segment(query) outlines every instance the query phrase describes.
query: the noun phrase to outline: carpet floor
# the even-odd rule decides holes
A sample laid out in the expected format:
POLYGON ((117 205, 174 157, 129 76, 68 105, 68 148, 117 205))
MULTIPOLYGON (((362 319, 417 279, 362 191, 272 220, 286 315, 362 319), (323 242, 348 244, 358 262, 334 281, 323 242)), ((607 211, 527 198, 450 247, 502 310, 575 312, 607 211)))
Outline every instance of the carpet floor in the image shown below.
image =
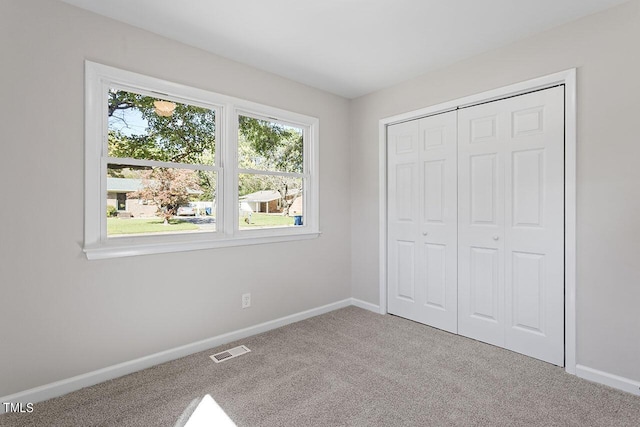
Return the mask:
POLYGON ((210 394, 238 426, 635 426, 640 426, 640 398, 566 374, 563 369, 525 356, 390 315, 382 316, 354 307, 348 307, 261 334, 205 352, 199 353, 93 386, 35 405, 33 414, 0 414, 0 426, 172 426, 192 400, 210 394), (209 355, 240 344, 250 347, 251 353, 217 364, 212 362, 209 355))

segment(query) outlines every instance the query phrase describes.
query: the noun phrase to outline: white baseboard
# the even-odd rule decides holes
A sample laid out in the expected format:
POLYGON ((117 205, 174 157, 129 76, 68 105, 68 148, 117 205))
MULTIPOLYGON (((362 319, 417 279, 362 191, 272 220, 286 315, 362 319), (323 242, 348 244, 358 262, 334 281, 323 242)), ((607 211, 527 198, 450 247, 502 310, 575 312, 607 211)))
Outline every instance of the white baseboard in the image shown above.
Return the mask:
POLYGON ((104 368, 94 371, 27 390, 0 398, 0 414, 5 413, 5 406, 1 403, 8 402, 36 403, 56 397, 90 386, 173 360, 267 331, 316 316, 354 304, 351 298, 343 300, 287 316, 246 328, 203 340, 104 368))
POLYGON ((640 396, 640 382, 616 375, 577 364, 576 367, 576 375, 581 378, 594 382, 602 384, 636 395, 640 396))
POLYGON ((379 314, 380 313, 380 309, 379 305, 377 305, 355 298, 351 298, 351 305, 374 312, 379 314))

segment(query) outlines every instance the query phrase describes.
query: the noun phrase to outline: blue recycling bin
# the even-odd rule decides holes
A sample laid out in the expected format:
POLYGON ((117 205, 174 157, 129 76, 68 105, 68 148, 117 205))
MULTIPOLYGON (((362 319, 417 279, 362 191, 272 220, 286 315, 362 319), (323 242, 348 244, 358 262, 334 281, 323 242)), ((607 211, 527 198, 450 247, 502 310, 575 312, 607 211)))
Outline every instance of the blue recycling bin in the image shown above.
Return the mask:
POLYGON ((295 226, 299 226, 303 225, 302 217, 301 215, 298 215, 294 216, 294 224, 295 226))

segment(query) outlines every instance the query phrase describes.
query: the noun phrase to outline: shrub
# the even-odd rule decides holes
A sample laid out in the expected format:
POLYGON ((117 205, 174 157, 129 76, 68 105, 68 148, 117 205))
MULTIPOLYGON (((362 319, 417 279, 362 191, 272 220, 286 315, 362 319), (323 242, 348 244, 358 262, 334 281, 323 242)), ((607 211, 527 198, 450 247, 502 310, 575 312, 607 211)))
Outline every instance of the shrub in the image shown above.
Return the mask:
POLYGON ((115 206, 109 205, 108 204, 106 211, 107 209, 107 217, 116 217, 117 215, 117 209, 115 206))

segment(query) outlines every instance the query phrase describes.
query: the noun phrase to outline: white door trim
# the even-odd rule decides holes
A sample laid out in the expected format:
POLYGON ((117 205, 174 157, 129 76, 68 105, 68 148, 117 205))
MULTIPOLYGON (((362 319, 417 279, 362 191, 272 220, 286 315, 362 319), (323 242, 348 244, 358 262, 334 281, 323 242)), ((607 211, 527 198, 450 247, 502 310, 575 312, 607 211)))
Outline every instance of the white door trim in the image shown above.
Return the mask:
POLYGON ((379 282, 379 305, 381 314, 387 314, 387 147, 387 127, 392 124, 415 119, 463 107, 521 94, 562 84, 565 85, 565 371, 571 374, 576 374, 576 149, 577 143, 576 134, 576 68, 567 70, 454 100, 413 111, 381 119, 379 123, 379 248, 380 261, 379 282))

